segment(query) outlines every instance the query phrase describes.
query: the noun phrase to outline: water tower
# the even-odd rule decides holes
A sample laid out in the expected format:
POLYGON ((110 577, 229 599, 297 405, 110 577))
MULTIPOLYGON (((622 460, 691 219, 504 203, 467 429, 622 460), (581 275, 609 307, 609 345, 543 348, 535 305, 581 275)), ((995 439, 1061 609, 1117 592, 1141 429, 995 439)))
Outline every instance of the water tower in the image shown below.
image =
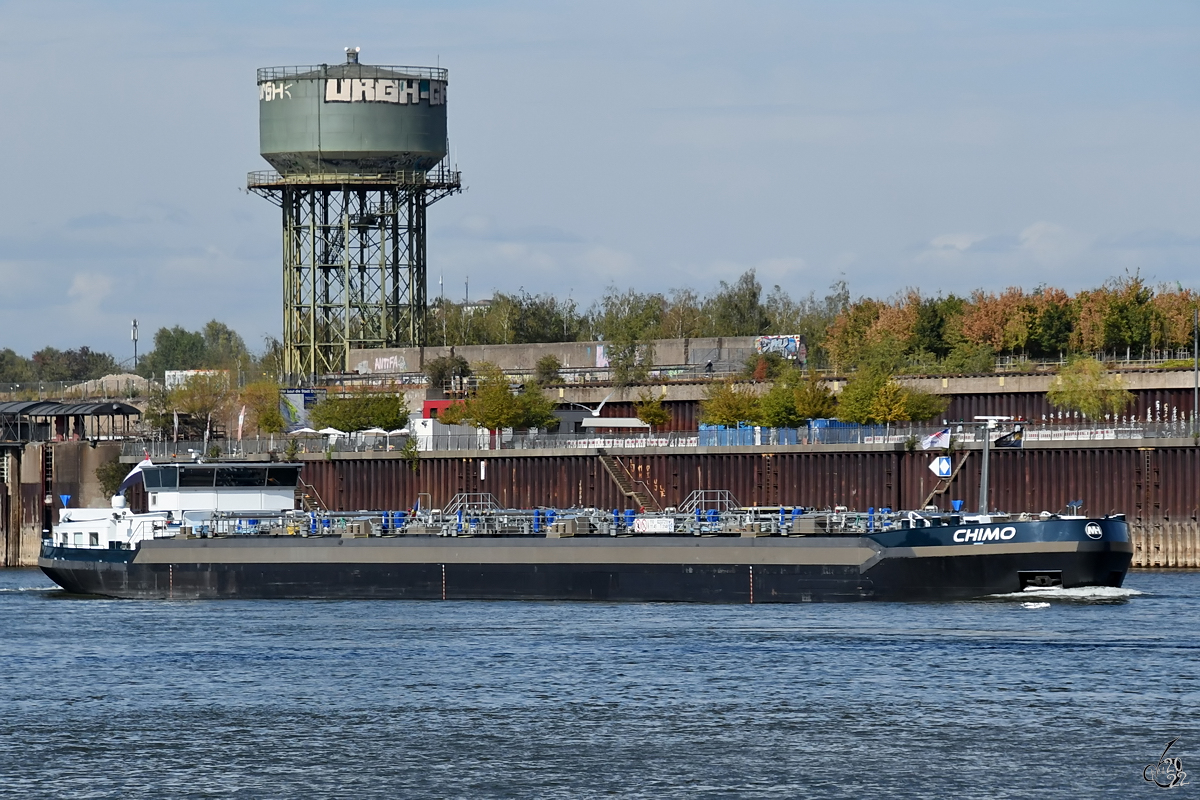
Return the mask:
POLYGON ((431 203, 461 190, 460 174, 442 163, 447 153, 447 70, 439 68, 364 65, 359 62, 357 48, 347 50, 345 64, 258 69, 260 152, 275 170, 249 173, 247 188, 281 206, 283 227, 284 319, 284 370, 293 380, 346 371, 350 349, 423 345, 425 341, 426 292, 426 210, 431 203))

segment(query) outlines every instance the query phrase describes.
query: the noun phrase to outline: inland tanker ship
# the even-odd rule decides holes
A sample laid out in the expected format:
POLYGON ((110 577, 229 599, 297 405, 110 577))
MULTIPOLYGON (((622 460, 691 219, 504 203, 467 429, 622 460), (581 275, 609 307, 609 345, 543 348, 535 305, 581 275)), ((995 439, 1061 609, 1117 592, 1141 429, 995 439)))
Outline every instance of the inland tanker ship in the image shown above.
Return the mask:
POLYGON ((1124 517, 1087 518, 1077 514, 963 514, 929 509, 916 511, 739 507, 727 491, 698 492, 675 509, 651 514, 590 509, 502 509, 487 495, 460 495, 444 508, 346 513, 296 511, 299 464, 176 463, 155 465, 146 460, 130 474, 144 480, 150 510, 134 514, 118 494, 106 509, 64 509, 51 537, 44 540, 38 565, 66 592, 122 598, 188 599, 262 598, 514 599, 739 603, 880 600, 954 600, 1021 591, 1029 587, 1120 587, 1131 561, 1132 549, 1124 517))

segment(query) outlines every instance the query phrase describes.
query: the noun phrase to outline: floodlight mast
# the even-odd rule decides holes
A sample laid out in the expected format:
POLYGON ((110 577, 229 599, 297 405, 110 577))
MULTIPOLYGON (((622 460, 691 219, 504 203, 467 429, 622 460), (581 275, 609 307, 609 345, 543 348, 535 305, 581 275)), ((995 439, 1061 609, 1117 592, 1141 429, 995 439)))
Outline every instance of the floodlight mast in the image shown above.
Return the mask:
POLYGON ((1011 421, 1014 417, 1006 416, 977 415, 974 418, 983 429, 983 449, 978 510, 979 515, 988 515, 989 473, 990 447, 990 431, 995 429, 1000 421, 1011 421))

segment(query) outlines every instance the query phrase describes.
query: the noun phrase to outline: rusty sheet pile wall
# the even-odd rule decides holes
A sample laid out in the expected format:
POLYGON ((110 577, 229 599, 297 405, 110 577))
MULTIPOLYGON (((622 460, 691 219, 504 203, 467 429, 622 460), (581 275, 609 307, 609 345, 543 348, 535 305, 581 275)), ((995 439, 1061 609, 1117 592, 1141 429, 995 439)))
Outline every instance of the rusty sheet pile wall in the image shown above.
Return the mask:
MULTIPOLYGON (((1129 516, 1135 543, 1135 567, 1200 566, 1200 448, 1181 446, 1150 448, 1124 447, 1032 449, 994 452, 991 464, 991 507, 1014 512, 1063 512, 1069 503, 1081 501, 1084 513, 1096 515, 1123 513, 1129 516)), ((728 489, 746 506, 800 505, 822 508, 844 505, 862 511, 869 507, 918 508, 938 483, 929 469, 930 453, 876 451, 856 452, 661 452, 617 456, 635 479, 643 482, 664 507, 676 505, 695 489, 728 489)), ((624 496, 593 453, 539 456, 505 454, 423 458, 416 473, 402 460, 318 460, 306 462, 304 476, 330 510, 412 508, 421 493, 436 507, 442 507, 458 492, 491 492, 502 506, 520 508, 590 506, 614 510, 633 507, 633 501, 624 496)), ((966 462, 950 489, 932 501, 944 509, 956 498, 969 510, 978 507, 979 453, 958 453, 966 462)))
MULTIPOLYGON (((875 450, 859 452, 800 451, 780 452, 651 452, 632 454, 613 452, 637 479, 643 481, 664 506, 676 505, 695 489, 728 489, 745 505, 802 505, 823 508, 841 504, 860 511, 870 507, 917 508, 937 483, 929 468, 931 454, 875 450)), ((442 506, 457 492, 491 492, 503 506, 526 508, 538 506, 624 508, 626 501, 593 453, 562 455, 483 454, 466 457, 426 457, 415 473, 401 459, 315 460, 306 462, 304 476, 331 509, 411 508, 419 493, 428 493, 435 506, 442 506)), ((1126 513, 1131 520, 1194 521, 1200 508, 1200 449, 1193 447, 1032 448, 992 453, 990 506, 1016 512, 1063 511, 1072 501, 1082 501, 1083 510, 1092 514, 1126 513)), ((978 506, 979 455, 955 455, 968 460, 950 489, 934 501, 947 508, 951 499, 963 500, 968 509, 978 506)))
MULTIPOLYGON (((1134 566, 1200 567, 1200 447, 1178 441, 1174 446, 1052 447, 994 451, 991 463, 991 507, 1014 512, 1060 512, 1077 500, 1088 515, 1127 514, 1134 537, 1134 566)), ((843 450, 723 448, 719 451, 610 451, 610 455, 664 507, 675 506, 696 489, 728 489, 743 504, 752 506, 797 505, 821 508, 918 508, 938 483, 928 468, 933 453, 877 449, 843 450)), ((303 476, 324 507, 334 511, 411 509, 421 499, 440 508, 459 492, 489 492, 505 507, 593 507, 616 510, 634 507, 594 451, 501 452, 422 457, 415 472, 402 458, 321 458, 305 461, 303 476)), ((84 448, 62 448, 50 462, 42 446, 26 448, 18 468, 16 457, 10 460, 12 481, 6 491, 3 560, 6 565, 33 564, 42 528, 61 506, 59 495, 72 495, 72 505, 92 505, 100 496, 89 485, 96 466, 109 455, 84 448)), ((979 452, 961 451, 954 459, 967 459, 951 487, 932 502, 949 509, 951 500, 962 500, 967 510, 978 507, 979 452)), ((139 486, 128 494, 132 507, 144 511, 145 495, 139 486)))
MULTIPOLYGON (((1043 392, 1007 392, 999 391, 994 393, 949 395, 950 404, 943 418, 951 420, 971 420, 977 415, 1002 415, 1018 417, 1035 421, 1056 416, 1059 411, 1051 406, 1043 392)), ((1134 402, 1123 414, 1135 419, 1167 422, 1190 417, 1193 403, 1192 389, 1140 389, 1132 391, 1134 402)))
MULTIPOLYGON (((950 402, 946 412, 938 419, 957 420, 971 420, 978 415, 1004 415, 1035 421, 1056 417, 1058 411, 1051 407, 1043 392, 1010 392, 998 391, 993 393, 948 395, 950 402)), ((1192 393, 1190 389, 1134 390, 1134 402, 1124 414, 1128 417, 1142 420, 1169 422, 1190 417, 1192 409, 1192 393)), ((661 430, 682 431, 697 430, 699 424, 700 400, 665 400, 662 405, 671 414, 671 421, 661 430)), ((631 401, 614 401, 606 404, 600 415, 607 417, 629 417, 637 415, 635 403, 631 401)))

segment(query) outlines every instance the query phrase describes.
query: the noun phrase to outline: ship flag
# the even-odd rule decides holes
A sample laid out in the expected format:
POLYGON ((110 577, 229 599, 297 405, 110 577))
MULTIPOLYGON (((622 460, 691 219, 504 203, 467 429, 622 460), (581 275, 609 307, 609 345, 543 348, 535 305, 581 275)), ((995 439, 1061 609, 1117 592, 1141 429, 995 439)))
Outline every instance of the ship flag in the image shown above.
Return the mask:
POLYGON ((1012 432, 1000 437, 994 441, 993 446, 1000 448, 1021 448, 1023 445, 1023 431, 1020 426, 1016 426, 1012 432))
POLYGON ((126 489, 141 479, 141 475, 144 468, 153 466, 152 460, 148 457, 138 463, 125 478, 120 485, 117 492, 118 495, 123 495, 126 489))
POLYGON ((921 439, 921 447, 926 450, 933 449, 948 448, 950 444, 950 428, 943 429, 921 439))

